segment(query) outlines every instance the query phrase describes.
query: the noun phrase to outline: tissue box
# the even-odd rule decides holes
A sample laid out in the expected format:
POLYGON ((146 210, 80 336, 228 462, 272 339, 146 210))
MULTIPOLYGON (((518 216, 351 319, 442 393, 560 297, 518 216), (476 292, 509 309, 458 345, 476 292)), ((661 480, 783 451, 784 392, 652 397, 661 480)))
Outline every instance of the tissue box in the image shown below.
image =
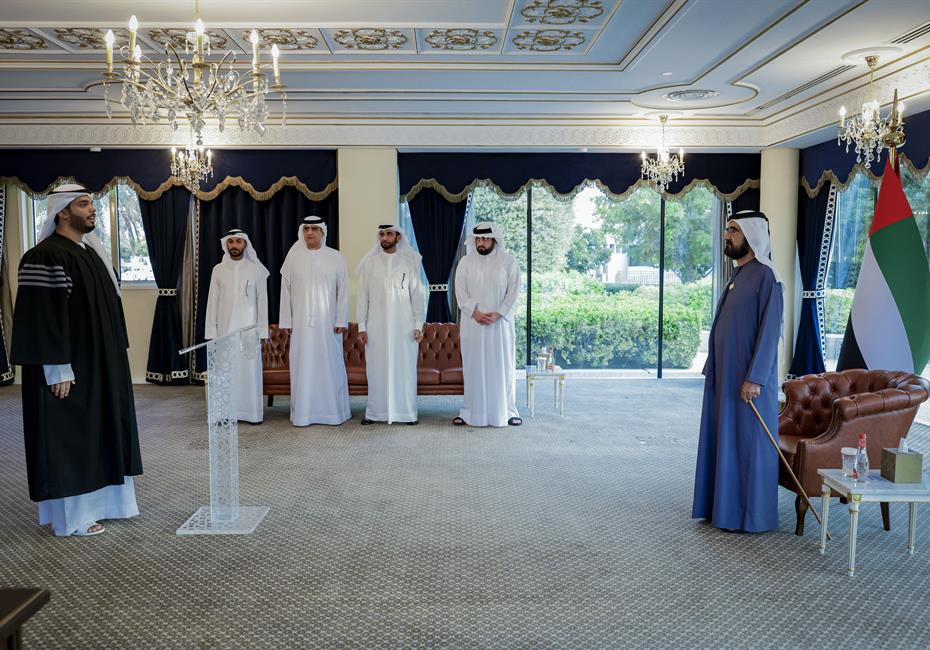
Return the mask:
POLYGON ((922 454, 912 451, 904 453, 900 452, 895 448, 882 448, 881 477, 896 483, 922 483, 922 454))

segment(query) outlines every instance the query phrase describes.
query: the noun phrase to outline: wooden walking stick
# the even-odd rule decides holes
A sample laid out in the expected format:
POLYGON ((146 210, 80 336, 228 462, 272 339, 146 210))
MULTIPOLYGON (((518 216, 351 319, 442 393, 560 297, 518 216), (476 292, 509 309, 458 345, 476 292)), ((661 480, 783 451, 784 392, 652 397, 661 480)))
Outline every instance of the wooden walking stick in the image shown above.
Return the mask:
MULTIPOLYGON (((780 448, 763 419, 752 400, 749 400, 748 403, 778 454, 781 461, 793 480, 798 490, 800 495, 813 513, 818 523, 823 527, 823 523, 820 517, 787 460, 784 456, 780 448)), ((832 537, 828 530, 826 536, 832 542, 832 537)))

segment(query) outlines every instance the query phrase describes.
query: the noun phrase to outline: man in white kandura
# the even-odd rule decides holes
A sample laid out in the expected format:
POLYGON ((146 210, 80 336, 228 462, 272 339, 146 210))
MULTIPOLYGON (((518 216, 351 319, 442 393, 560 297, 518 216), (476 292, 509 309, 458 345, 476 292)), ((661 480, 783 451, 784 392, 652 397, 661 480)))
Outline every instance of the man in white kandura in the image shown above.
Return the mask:
POLYGON ((403 422, 409 425, 417 425, 417 363, 425 310, 425 296, 420 277, 422 257, 411 248, 402 230, 397 225, 378 225, 375 245, 359 264, 356 271, 358 277, 357 312, 360 339, 366 347, 365 353, 368 388, 367 408, 361 424, 366 425, 376 422, 403 422))
POLYGON ((248 343, 251 349, 248 354, 235 355, 238 366, 234 369, 235 401, 238 420, 260 425, 263 420, 263 396, 262 360, 259 339, 268 339, 268 317, 267 284, 269 272, 261 263, 246 233, 240 229, 231 229, 221 240, 221 246, 224 252, 222 261, 213 268, 209 289, 205 323, 205 338, 209 340, 219 338, 239 329, 255 325, 257 329, 243 334, 243 341, 248 343))
POLYGON ((459 263, 455 276, 455 292, 460 311, 460 342, 463 362, 464 388, 463 406, 453 423, 457 425, 484 426, 520 426, 522 422, 516 407, 515 373, 516 359, 513 313, 520 290, 520 270, 514 256, 505 249, 500 229, 496 224, 485 222, 477 225, 466 240, 466 254, 459 263))
POLYGON ((346 263, 341 253, 325 245, 327 229, 322 218, 311 216, 304 219, 298 232, 298 240, 291 248, 281 269, 282 280, 279 328, 291 329, 289 358, 291 391, 291 422, 296 426, 315 424, 339 425, 351 418, 346 371, 343 353, 343 335, 347 329, 348 315, 348 276, 346 263))

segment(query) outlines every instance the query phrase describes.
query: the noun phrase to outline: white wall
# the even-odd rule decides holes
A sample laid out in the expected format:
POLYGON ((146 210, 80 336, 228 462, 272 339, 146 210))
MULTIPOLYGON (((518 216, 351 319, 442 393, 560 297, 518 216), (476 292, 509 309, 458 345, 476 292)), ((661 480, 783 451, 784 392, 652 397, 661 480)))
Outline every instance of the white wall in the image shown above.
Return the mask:
POLYGON ((772 240, 772 256, 776 267, 783 279, 784 293, 784 344, 780 353, 780 378, 784 379, 791 362, 795 339, 796 266, 799 171, 799 150, 794 148, 771 148, 762 150, 760 182, 760 209, 769 218, 772 240))
POLYGON ((346 258, 350 276, 350 320, 355 321, 355 302, 356 280, 354 272, 355 267, 374 244, 377 225, 387 223, 395 223, 398 217, 399 187, 396 149, 392 148, 342 148, 338 150, 339 214, 340 250, 346 258))

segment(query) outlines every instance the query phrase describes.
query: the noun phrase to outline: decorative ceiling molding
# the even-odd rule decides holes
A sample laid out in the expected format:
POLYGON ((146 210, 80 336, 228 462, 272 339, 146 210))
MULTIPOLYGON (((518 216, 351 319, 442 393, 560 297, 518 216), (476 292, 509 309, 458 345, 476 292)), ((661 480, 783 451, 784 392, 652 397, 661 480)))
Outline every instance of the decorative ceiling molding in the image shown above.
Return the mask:
MULTIPOLYGON (((255 147, 268 148, 363 146, 463 148, 576 149, 581 147, 621 148, 630 152, 652 147, 658 136, 658 127, 654 125, 619 126, 597 125, 575 125, 557 126, 534 124, 499 125, 458 123, 442 124, 294 124, 289 122, 287 127, 269 126, 264 136, 230 130, 221 133, 213 124, 204 130, 204 139, 215 151, 227 147, 255 147)), ((179 144, 179 134, 166 125, 152 125, 133 127, 129 124, 113 125, 103 123, 96 125, 66 125, 0 124, 0 140, 8 147, 46 146, 51 147, 170 147, 179 144)), ((756 150, 763 147, 762 130, 756 127, 714 126, 677 126, 671 135, 675 143, 691 150, 703 148, 734 148, 756 150)))
POLYGON ((519 14, 527 24, 539 24, 547 26, 575 26, 588 24, 597 19, 605 16, 606 10, 601 0, 531 0, 520 7, 519 14))
MULTIPOLYGON (((105 51, 106 47, 104 39, 106 30, 97 28, 69 27, 67 28, 54 28, 53 32, 56 40, 74 49, 88 51, 105 51)), ((117 49, 128 44, 128 36, 124 30, 113 30, 115 38, 114 47, 117 49)))
POLYGON ((339 29, 334 31, 333 39, 343 48, 349 50, 374 51, 384 51, 399 50, 407 44, 409 39, 402 31, 394 29, 374 28, 362 28, 358 29, 339 29))
POLYGON ((425 43, 432 49, 436 50, 461 52, 466 51, 479 51, 490 50, 498 45, 499 39, 493 31, 473 29, 439 29, 430 31, 424 38, 425 43))
MULTIPOLYGON (((261 28, 257 30, 260 40, 260 47, 269 49, 276 44, 283 51, 303 51, 319 49, 320 39, 309 31, 292 29, 275 29, 261 28)), ((242 32, 242 38, 247 43, 251 32, 242 32)))
POLYGON ((536 53, 549 53, 570 51, 584 45, 586 41, 585 34, 580 31, 557 29, 547 29, 543 30, 523 30, 512 37, 511 41, 518 50, 536 53))
POLYGON ((44 38, 32 33, 26 29, 6 28, 0 29, 0 50, 13 51, 31 51, 48 49, 50 43, 44 38))

